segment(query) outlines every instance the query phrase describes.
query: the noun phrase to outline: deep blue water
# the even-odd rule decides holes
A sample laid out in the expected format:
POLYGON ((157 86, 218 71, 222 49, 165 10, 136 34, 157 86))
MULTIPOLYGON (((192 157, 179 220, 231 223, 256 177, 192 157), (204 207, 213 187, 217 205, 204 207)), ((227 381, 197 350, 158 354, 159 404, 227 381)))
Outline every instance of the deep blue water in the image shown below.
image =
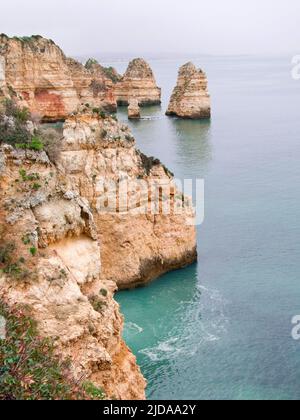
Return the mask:
MULTIPOLYGON (((147 154, 159 157, 175 174, 177 178, 205 178, 205 221, 198 229, 199 263, 190 267, 164 276, 145 288, 119 293, 117 297, 126 320, 124 335, 127 342, 134 352, 148 383, 147 396, 151 399, 300 399, 300 343, 291 338, 291 318, 300 312, 300 164, 300 81, 294 81, 291 76, 290 57, 203 57, 193 61, 207 72, 213 113, 211 122, 182 121, 165 117, 164 112, 176 79, 178 67, 187 60, 159 60, 151 62, 159 85, 163 88, 163 106, 143 109, 143 116, 150 118, 138 122, 130 123, 140 149, 147 154)), ((118 117, 126 121, 126 112, 121 110, 118 117)), ((124 64, 117 63, 118 70, 124 70, 124 64)))

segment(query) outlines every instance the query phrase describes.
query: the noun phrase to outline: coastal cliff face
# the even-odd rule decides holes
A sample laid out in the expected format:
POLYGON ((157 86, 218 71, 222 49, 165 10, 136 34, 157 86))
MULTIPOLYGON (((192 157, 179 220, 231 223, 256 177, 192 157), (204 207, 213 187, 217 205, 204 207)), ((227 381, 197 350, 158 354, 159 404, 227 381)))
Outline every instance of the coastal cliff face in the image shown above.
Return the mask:
POLYGON ((20 106, 25 106, 33 113, 48 121, 64 120, 70 113, 76 112, 80 105, 87 104, 93 107, 101 107, 111 112, 116 110, 116 101, 113 88, 115 81, 114 77, 115 73, 98 65, 89 68, 74 60, 67 58, 59 47, 53 41, 37 36, 22 38, 10 38, 2 34, 0 38, 0 58, 2 65, 0 71, 0 88, 5 95, 9 94, 13 98, 17 100, 20 106), (1 83, 1 72, 3 76, 1 83))
POLYGON ((72 373, 76 380, 89 380, 104 390, 108 398, 127 399, 144 399, 145 383, 134 357, 122 339, 123 320, 113 296, 116 289, 115 282, 101 279, 101 245, 91 210, 87 201, 64 188, 64 180, 57 170, 49 161, 45 152, 17 151, 8 146, 1 146, 0 151, 0 189, 1 251, 5 258, 6 265, 0 275, 0 298, 13 308, 17 305, 28 306, 32 316, 37 322, 40 335, 53 339, 57 354, 63 359, 70 359, 72 373))
POLYGON ((70 359, 72 373, 77 380, 88 380, 105 391, 107 398, 128 399, 145 399, 145 381, 136 363, 135 358, 122 339, 123 319, 113 297, 117 288, 129 288, 145 284, 165 272, 192 263, 196 258, 196 233, 193 225, 194 211, 189 199, 185 199, 174 184, 172 175, 159 161, 145 156, 135 148, 135 141, 128 128, 109 117, 96 117, 91 113, 70 117, 65 123, 59 156, 55 165, 50 162, 45 152, 18 150, 6 145, 0 146, 0 298, 12 307, 21 304, 29 307, 33 318, 37 321, 39 333, 44 337, 49 337, 54 341, 56 353, 63 359, 70 359), (158 199, 152 199, 151 188, 158 191, 158 199), (185 206, 182 211, 175 210, 181 208, 185 200, 185 206), (124 181, 127 187, 123 190, 121 186, 124 181))
POLYGON ((208 92, 206 75, 202 70, 198 69, 192 63, 188 63, 180 68, 178 76, 177 85, 173 92, 166 115, 173 116, 177 116, 182 118, 195 119, 199 119, 210 118, 211 112, 210 96, 208 92))
POLYGON ((128 105, 131 98, 136 98, 138 101, 140 106, 153 105, 161 104, 161 89, 157 87, 156 81, 152 69, 146 61, 140 58, 131 61, 123 77, 115 86, 115 94, 119 105, 128 105))
POLYGON ((65 122, 59 165, 61 171, 65 173, 64 178, 69 190, 75 191, 89 202, 93 212, 98 234, 101 241, 102 276, 106 279, 116 282, 119 288, 131 288, 143 285, 163 274, 171 270, 181 268, 194 262, 197 258, 196 243, 196 230, 194 224, 194 210, 189 199, 184 197, 177 189, 172 175, 159 161, 145 156, 135 148, 135 141, 126 125, 122 125, 110 118, 95 118, 90 115, 72 117, 65 122))

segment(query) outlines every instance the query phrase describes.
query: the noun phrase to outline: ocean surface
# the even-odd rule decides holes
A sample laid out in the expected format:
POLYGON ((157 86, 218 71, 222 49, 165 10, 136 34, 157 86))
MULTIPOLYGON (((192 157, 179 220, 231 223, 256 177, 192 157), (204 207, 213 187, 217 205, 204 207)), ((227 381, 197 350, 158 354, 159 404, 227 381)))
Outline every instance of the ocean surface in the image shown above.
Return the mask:
MULTIPOLYGON (((291 339, 292 317, 300 313, 300 83, 291 78, 291 57, 204 57, 192 60, 207 72, 212 100, 212 121, 186 121, 165 117, 164 113, 177 77, 178 67, 190 59, 150 60, 158 83, 163 89, 163 106, 143 109, 143 121, 129 123, 137 140, 138 147, 146 154, 160 158, 179 178, 205 178, 205 221, 198 229, 199 262, 188 268, 165 275, 147 287, 116 294, 126 320, 124 337, 136 356, 148 383, 147 398, 155 399, 300 399, 300 342, 291 339)), ((109 63, 124 72, 126 62, 109 63)), ((120 109, 119 118, 127 122, 126 109, 120 109)))

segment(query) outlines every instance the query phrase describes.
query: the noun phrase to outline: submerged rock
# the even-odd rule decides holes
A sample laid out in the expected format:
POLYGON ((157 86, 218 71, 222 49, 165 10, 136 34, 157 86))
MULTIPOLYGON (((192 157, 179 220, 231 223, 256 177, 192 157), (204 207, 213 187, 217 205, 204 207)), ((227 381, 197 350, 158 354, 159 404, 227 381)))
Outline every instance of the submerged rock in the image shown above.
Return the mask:
POLYGON ((137 99, 131 99, 129 100, 128 113, 128 118, 131 119, 140 119, 140 117, 141 117, 139 104, 137 99))
POLYGON ((177 85, 173 92, 166 115, 173 116, 177 116, 182 118, 199 119, 210 118, 211 112, 210 96, 208 92, 207 81, 206 74, 201 70, 196 68, 193 63, 188 63, 180 68, 178 76, 177 85))
POLYGON ((152 69, 146 61, 138 57, 130 62, 126 72, 120 81, 116 84, 115 91, 116 98, 119 105, 128 105, 130 98, 135 97, 138 101, 140 106, 161 104, 161 89, 157 87, 156 81, 152 69))

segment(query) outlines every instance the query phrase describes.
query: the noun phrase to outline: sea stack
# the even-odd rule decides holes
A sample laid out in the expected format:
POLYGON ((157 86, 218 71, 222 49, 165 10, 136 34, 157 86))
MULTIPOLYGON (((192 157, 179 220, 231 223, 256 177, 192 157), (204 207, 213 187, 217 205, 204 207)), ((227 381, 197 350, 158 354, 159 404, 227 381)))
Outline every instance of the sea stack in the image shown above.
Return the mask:
POLYGON ((141 116, 140 111, 139 103, 137 99, 135 98, 129 100, 128 113, 128 118, 133 120, 136 119, 140 119, 141 116))
POLYGON ((123 105, 128 106, 130 98, 134 97, 137 99, 140 106, 155 105, 161 104, 161 89, 157 85, 152 69, 146 61, 140 58, 138 58, 131 61, 122 79, 116 84, 115 91, 115 96, 116 96, 118 105, 123 105))
POLYGON ((208 92, 207 81, 206 74, 201 69, 197 69, 193 63, 189 62, 181 67, 179 71, 177 83, 172 95, 166 115, 179 117, 189 119, 203 119, 210 118, 211 112, 210 96, 208 92))

